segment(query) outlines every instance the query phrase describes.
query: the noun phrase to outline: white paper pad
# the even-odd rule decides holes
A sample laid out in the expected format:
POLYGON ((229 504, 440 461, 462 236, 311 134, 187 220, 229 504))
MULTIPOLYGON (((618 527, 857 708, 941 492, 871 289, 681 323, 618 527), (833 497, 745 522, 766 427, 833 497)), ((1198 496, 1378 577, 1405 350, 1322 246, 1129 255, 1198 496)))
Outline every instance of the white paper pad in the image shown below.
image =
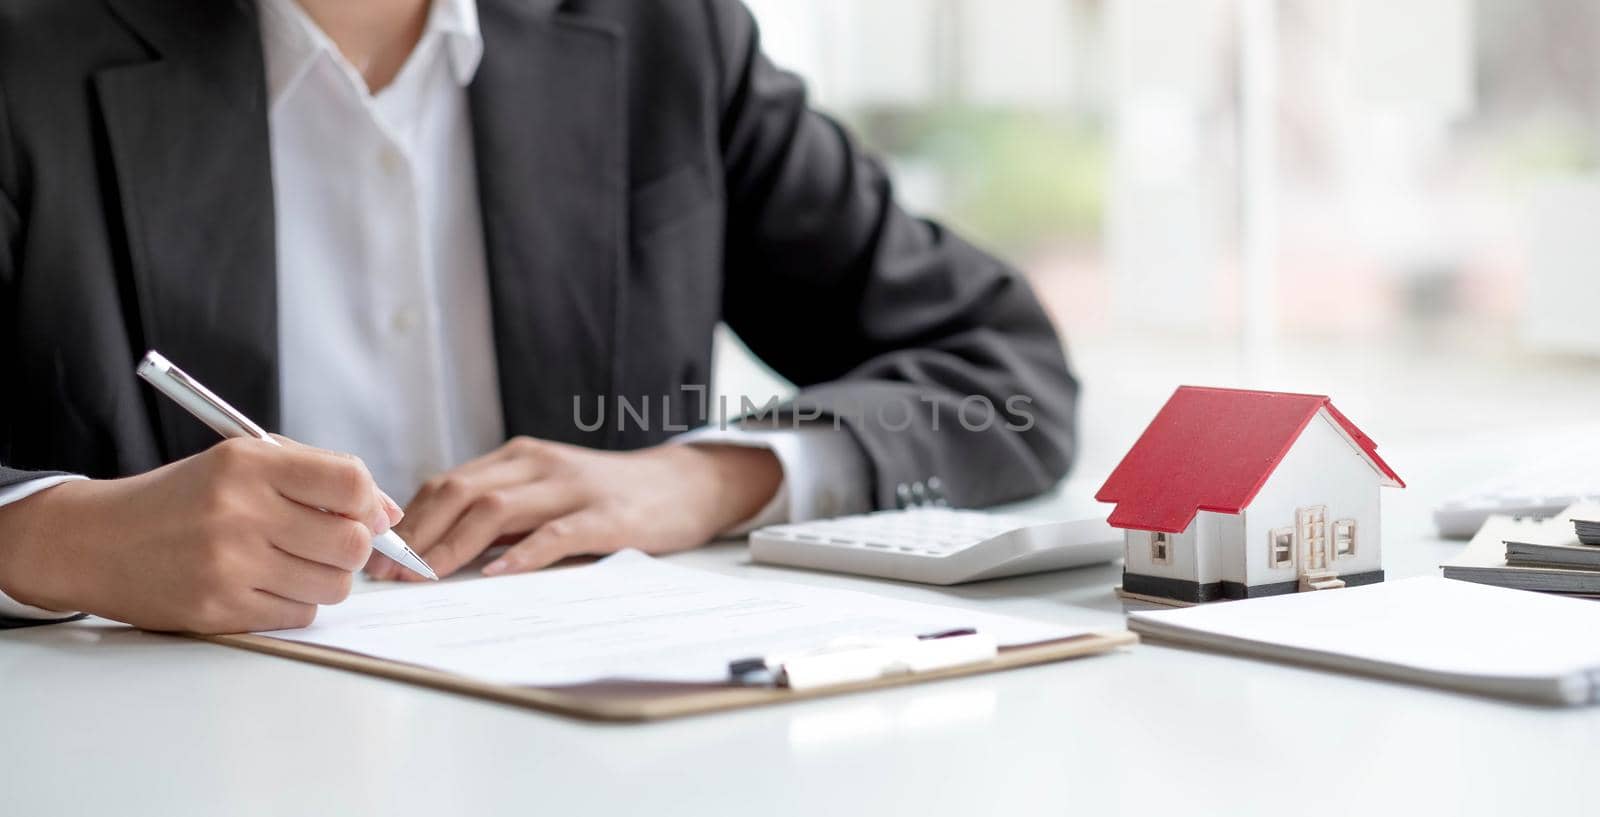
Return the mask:
POLYGON ((779 652, 814 649, 840 637, 910 635, 971 626, 995 636, 1003 647, 1082 635, 1091 631, 941 606, 894 600, 864 593, 736 578, 664 563, 630 550, 588 566, 508 577, 451 582, 360 594, 322 611, 309 629, 260 633, 269 637, 330 647, 503 684, 555 687, 611 679, 717 683, 727 679, 729 661, 779 652))
POLYGON ((1129 614, 1131 629, 1153 637, 1257 656, 1286 659, 1489 694, 1567 704, 1600 703, 1600 606, 1591 602, 1432 577, 1424 577, 1358 587, 1202 605, 1187 609, 1129 614))

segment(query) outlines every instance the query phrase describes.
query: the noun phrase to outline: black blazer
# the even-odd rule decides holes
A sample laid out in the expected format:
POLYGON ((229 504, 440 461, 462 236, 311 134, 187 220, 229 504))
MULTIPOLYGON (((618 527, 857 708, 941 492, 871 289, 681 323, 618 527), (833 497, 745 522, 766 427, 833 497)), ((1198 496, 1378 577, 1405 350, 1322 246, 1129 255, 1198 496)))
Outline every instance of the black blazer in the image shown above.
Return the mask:
MULTIPOLYGON (((751 16, 734 0, 478 0, 486 52, 470 93, 506 432, 616 450, 644 446, 706 419, 692 387, 708 380, 713 328, 723 320, 768 364, 802 388, 791 410, 842 416, 874 465, 876 505, 892 508, 910 485, 938 476, 952 505, 983 505, 1041 492, 1064 474, 1072 455, 1075 387, 1055 331, 1019 274, 933 223, 912 218, 894 204, 885 171, 833 121, 809 109, 801 82, 763 58, 751 16), (969 431, 956 414, 968 394, 1027 412, 984 425, 981 402, 969 401, 969 431), (617 395, 652 406, 649 428, 615 412, 617 395), (590 430, 600 395, 610 399, 606 424, 590 430), (671 395, 671 423, 661 422, 659 395, 671 395)), ((201 451, 217 441, 210 430, 135 381, 133 365, 147 348, 159 349, 269 429, 279 420, 273 202, 263 62, 254 6, 246 0, 0 0, 0 469, 0 487, 56 469, 105 478, 131 474, 201 451)))

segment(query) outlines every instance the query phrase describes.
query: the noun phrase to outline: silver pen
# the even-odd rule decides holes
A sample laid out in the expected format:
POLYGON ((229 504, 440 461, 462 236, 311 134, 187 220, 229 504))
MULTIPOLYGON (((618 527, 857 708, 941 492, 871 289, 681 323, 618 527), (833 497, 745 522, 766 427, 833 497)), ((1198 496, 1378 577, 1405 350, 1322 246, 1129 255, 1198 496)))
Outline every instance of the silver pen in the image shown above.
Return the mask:
MULTIPOLYGON (((161 393, 175 402, 223 437, 252 437, 274 445, 281 445, 258 425, 231 406, 157 352, 149 351, 137 367, 137 374, 161 393)), ((437 574, 392 530, 375 537, 372 544, 376 550, 412 572, 432 580, 437 580, 437 574)))

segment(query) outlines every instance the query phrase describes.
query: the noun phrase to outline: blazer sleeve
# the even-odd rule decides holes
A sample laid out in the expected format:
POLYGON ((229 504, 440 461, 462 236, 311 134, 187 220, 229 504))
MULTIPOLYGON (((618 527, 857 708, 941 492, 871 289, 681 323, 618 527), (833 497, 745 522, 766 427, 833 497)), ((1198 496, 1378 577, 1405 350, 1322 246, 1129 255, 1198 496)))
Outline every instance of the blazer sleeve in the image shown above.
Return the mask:
MULTIPOLYGON (((6 378, 15 368, 16 342, 13 334, 15 330, 15 279, 22 226, 21 213, 11 191, 15 189, 17 172, 4 86, 0 83, 0 378, 6 378)), ((50 476, 54 473, 29 472, 5 467, 4 459, 14 433, 12 410, 5 398, 0 397, 0 489, 41 477, 50 476)))
POLYGON ((894 507, 939 494, 956 506, 980 506, 1022 498, 1047 490, 1065 474, 1073 458, 1077 383, 1068 367, 1062 341, 1021 274, 933 222, 913 217, 896 204, 888 174, 838 123, 810 108, 802 80, 774 66, 762 53, 754 20, 738 0, 706 0, 719 63, 720 135, 728 211, 723 315, 755 354, 801 388, 785 414, 831 418, 853 433, 872 463, 876 507, 894 507))

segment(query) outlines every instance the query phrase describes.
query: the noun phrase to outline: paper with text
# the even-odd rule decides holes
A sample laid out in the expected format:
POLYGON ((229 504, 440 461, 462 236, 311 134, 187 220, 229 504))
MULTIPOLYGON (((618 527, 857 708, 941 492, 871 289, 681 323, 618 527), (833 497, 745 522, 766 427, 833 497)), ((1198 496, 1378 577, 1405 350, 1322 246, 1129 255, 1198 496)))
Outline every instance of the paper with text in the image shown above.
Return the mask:
POLYGON ((587 566, 508 577, 451 582, 361 594, 321 611, 315 624, 306 629, 261 633, 269 637, 324 646, 504 684, 535 686, 559 686, 608 679, 711 683, 725 681, 730 660, 819 647, 839 637, 909 635, 970 626, 994 635, 1003 647, 1082 635, 1088 630, 935 605, 895 600, 858 592, 738 578, 667 564, 630 550, 587 566))

